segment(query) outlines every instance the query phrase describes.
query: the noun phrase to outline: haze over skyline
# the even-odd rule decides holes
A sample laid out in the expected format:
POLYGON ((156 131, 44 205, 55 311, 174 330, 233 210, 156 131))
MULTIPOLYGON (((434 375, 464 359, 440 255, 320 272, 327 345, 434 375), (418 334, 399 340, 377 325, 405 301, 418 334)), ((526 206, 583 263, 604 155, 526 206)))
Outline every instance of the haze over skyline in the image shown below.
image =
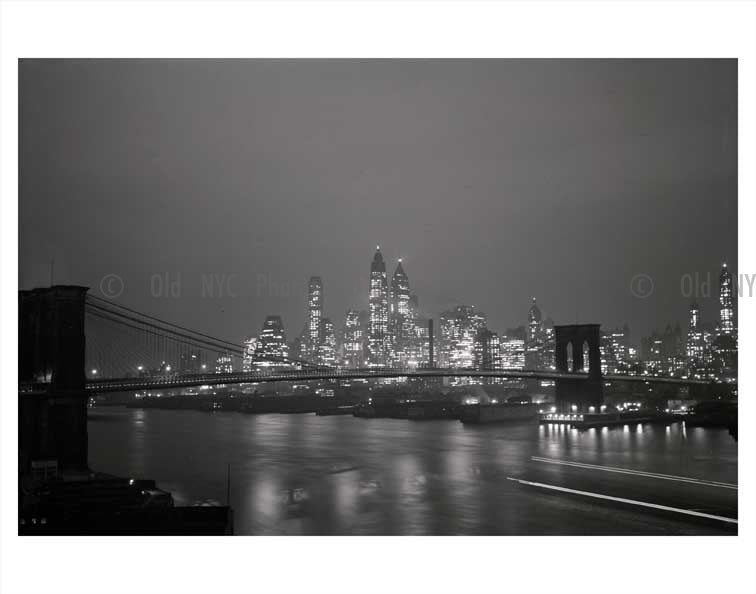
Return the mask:
POLYGON ((325 314, 340 328, 347 308, 366 309, 370 261, 379 243, 391 275, 400 256, 422 311, 433 316, 460 303, 477 305, 487 315, 489 328, 499 331, 524 324, 532 296, 555 323, 598 322, 606 329, 629 322, 634 341, 669 322, 685 324, 690 297, 681 294, 681 276, 710 273, 710 298, 700 297, 704 322, 716 322, 717 273, 724 259, 737 276, 737 61, 733 60, 26 60, 20 61, 19 284, 23 289, 50 283, 50 260, 55 260, 55 282, 89 285, 97 295, 102 277, 116 273, 125 283, 118 302, 234 341, 258 332, 266 314, 281 314, 289 339, 305 326, 307 281, 313 274, 323 278, 325 314), (236 297, 202 297, 202 276, 228 279, 236 297), (654 295, 640 300, 630 292, 631 278, 642 272, 654 279, 654 295), (175 299, 165 288, 180 275, 181 296, 175 299), (159 296, 153 296, 156 277, 163 279, 159 296))

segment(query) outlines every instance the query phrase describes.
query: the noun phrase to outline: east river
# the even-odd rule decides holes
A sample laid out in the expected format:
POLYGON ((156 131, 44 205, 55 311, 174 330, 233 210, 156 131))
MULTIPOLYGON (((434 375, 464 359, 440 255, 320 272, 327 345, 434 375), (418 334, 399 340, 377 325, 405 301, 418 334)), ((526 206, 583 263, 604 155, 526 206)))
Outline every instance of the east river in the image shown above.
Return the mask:
POLYGON ((737 443, 724 429, 686 428, 683 424, 630 426, 582 431, 571 428, 530 424, 469 426, 453 420, 416 421, 293 414, 252 414, 104 407, 90 410, 89 431, 90 466, 95 470, 126 477, 154 479, 160 488, 171 491, 177 505, 226 502, 228 464, 230 468, 230 503, 234 511, 234 532, 242 535, 307 534, 436 534, 734 534, 737 528, 737 443))

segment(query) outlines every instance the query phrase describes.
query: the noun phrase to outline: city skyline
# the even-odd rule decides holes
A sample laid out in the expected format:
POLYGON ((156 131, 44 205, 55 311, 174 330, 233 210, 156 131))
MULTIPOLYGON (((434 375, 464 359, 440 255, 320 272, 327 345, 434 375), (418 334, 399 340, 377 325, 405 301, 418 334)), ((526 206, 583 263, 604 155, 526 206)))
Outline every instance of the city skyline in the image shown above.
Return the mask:
MULTIPOLYGON (((99 293, 103 277, 116 274, 124 283, 120 301, 237 341, 261 325, 266 315, 278 314, 295 333, 306 321, 307 278, 317 274, 328 287, 323 315, 338 325, 347 309, 367 307, 363 254, 378 242, 391 269, 400 256, 426 312, 438 314, 460 303, 478 305, 496 329, 519 325, 534 294, 557 322, 596 322, 607 328, 627 323, 642 336, 671 322, 685 324, 690 298, 681 293, 681 278, 696 274, 714 290, 723 259, 737 276, 736 223, 736 63, 728 60, 616 61, 485 60, 237 61, 20 61, 21 123, 19 283, 24 288, 58 282, 86 284, 99 293), (643 300, 632 295, 631 281, 639 273, 654 279, 654 294, 643 300), (237 296, 202 296, 204 276, 223 281, 237 296), (139 234, 118 224, 138 218, 139 234), (180 299, 165 289, 180 285, 180 299), (94 217, 99 225, 79 230, 94 217)), ((717 306, 700 298, 703 319, 714 320, 717 306)))
MULTIPOLYGON (((505 329, 491 328, 486 314, 472 305, 459 303, 449 310, 428 315, 420 305, 420 297, 411 290, 411 282, 400 257, 390 281, 380 246, 376 247, 370 266, 370 285, 367 310, 347 309, 340 329, 323 315, 324 285, 321 277, 311 276, 308 287, 308 321, 297 337, 287 341, 281 316, 267 316, 261 335, 247 338, 242 371, 274 367, 290 354, 291 364, 307 363, 340 368, 393 368, 397 369, 448 368, 456 369, 556 371, 556 323, 548 314, 544 316, 534 296, 525 323, 505 329), (265 334, 271 318, 276 318, 280 331, 277 342, 271 347, 265 334), (436 320, 439 334, 431 338, 436 320), (288 349, 286 356, 279 350, 282 346, 288 349)), ((734 382, 737 377, 737 355, 738 345, 732 274, 726 262, 721 267, 715 294, 719 309, 716 321, 703 320, 697 298, 690 303, 687 331, 668 322, 662 331, 656 329, 649 335, 634 335, 628 324, 599 328, 601 374, 666 376, 734 382)), ((577 355, 579 368, 588 361, 588 344, 583 344, 584 352, 577 355)), ((572 352, 567 367, 572 368, 572 352)))
MULTIPOLYGON (((686 273, 680 283, 681 291, 680 308, 676 315, 667 320, 661 320, 657 326, 650 326, 644 335, 649 335, 670 324, 685 325, 689 321, 688 310, 692 303, 696 303, 701 312, 701 323, 711 330, 717 329, 723 311, 720 296, 721 275, 724 268, 730 272, 728 290, 729 307, 725 310, 731 316, 728 320, 730 330, 737 325, 737 312, 732 303, 737 299, 739 286, 748 287, 748 279, 741 279, 732 273, 732 267, 725 260, 717 270, 686 273), (688 287, 693 287, 689 295, 688 287)), ((325 315, 322 295, 315 309, 318 313, 315 318, 312 313, 312 306, 311 284, 316 278, 322 292, 325 281, 319 276, 311 276, 310 286, 304 294, 310 313, 304 318, 311 339, 319 322, 315 321, 325 315)), ((556 320, 549 310, 546 316, 552 323, 561 324, 581 322, 599 323, 605 331, 630 324, 626 320, 618 319, 608 323, 598 320, 578 320, 572 319, 556 320)), ((354 311, 358 313, 368 313, 370 309, 369 289, 368 296, 358 303, 347 304, 347 308, 342 312, 332 312, 330 318, 338 320, 354 311)), ((530 320, 523 321, 522 315, 518 318, 513 314, 508 314, 501 328, 516 328, 522 326, 527 329, 530 320)), ((389 306, 391 299, 391 288, 396 272, 390 277, 386 269, 386 299, 389 306)), ((527 316, 538 298, 534 295, 527 303, 521 304, 520 310, 527 316)), ((420 306, 419 310, 427 317, 437 319, 446 310, 430 311, 420 306)), ((450 302, 446 309, 451 309, 459 305, 473 304, 463 299, 450 302)), ((400 255, 395 261, 397 266, 406 277, 403 268, 403 259, 400 255)), ((653 291, 647 296, 641 296, 635 298, 652 302, 654 298, 653 291)), ((378 251, 382 253, 382 246, 376 246, 378 251)), ((261 314, 263 319, 271 314, 261 314)), ((630 284, 628 290, 633 291, 630 284)), ((413 290, 412 295, 418 297, 413 290)), ((493 317, 501 319, 501 315, 493 317)))

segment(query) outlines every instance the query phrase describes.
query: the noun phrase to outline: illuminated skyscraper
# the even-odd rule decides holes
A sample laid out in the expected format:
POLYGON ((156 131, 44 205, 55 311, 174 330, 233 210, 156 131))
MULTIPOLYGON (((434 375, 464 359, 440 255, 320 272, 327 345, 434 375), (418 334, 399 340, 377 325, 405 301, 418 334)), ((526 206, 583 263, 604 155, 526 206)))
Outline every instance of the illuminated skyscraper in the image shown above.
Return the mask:
POLYGON ((694 302, 690 307, 689 325, 687 339, 686 354, 692 367, 698 365, 703 361, 705 344, 703 330, 701 325, 700 312, 698 305, 694 302))
POLYGON ((321 338, 318 349, 318 363, 324 365, 331 366, 335 366, 336 342, 334 328, 332 323, 329 318, 321 318, 321 329, 320 334, 321 338))
POLYGON ((556 366, 555 355, 556 347, 555 334, 553 321, 549 317, 544 323, 544 336, 543 349, 541 355, 542 369, 547 370, 556 371, 556 366))
POLYGON ((629 328, 626 323, 623 328, 616 328, 609 332, 602 333, 601 348, 602 373, 614 374, 626 370, 629 360, 628 352, 629 348, 629 328))
POLYGON ((542 329, 542 315, 540 310, 537 305, 535 296, 533 297, 531 307, 528 313, 527 339, 530 343, 537 340, 541 337, 542 329))
POLYGON ((418 315, 413 316, 414 324, 413 333, 414 337, 409 349, 409 353, 407 359, 407 366, 411 368, 426 367, 430 366, 430 348, 429 319, 418 315))
POLYGON ((482 328, 478 332, 475 339, 474 348, 475 368, 480 370, 493 371, 501 369, 502 365, 500 349, 500 339, 498 334, 486 328, 482 328))
POLYGON ((732 275, 729 270, 726 263, 723 263, 719 280, 719 301, 720 305, 719 318, 716 335, 712 341, 712 357, 716 372, 717 379, 732 382, 737 381, 737 339, 734 318, 733 299, 733 284, 732 275))
POLYGON ((365 331, 363 322, 360 313, 356 310, 348 310, 345 317, 343 334, 342 353, 342 363, 345 367, 352 368, 357 368, 362 366, 364 358, 364 345, 365 331))
POLYGON ((529 369, 540 369, 544 368, 543 354, 545 338, 541 312, 536 303, 536 298, 533 297, 531 306, 528 313, 528 319, 526 341, 525 345, 526 349, 526 367, 529 369))
POLYGON ((323 292, 322 281, 320 277, 314 276, 310 278, 308 288, 308 331, 306 352, 307 351, 309 360, 316 361, 319 353, 319 348, 322 340, 321 329, 321 321, 323 313, 323 292))
POLYGON ((486 319, 484 314, 477 312, 474 306, 459 305, 453 310, 442 313, 440 321, 441 329, 441 337, 440 362, 441 366, 456 368, 473 368, 475 360, 474 347, 477 333, 486 326, 486 319))
POLYGON ((388 362, 388 357, 390 341, 390 336, 388 331, 389 309, 389 290, 385 263, 378 245, 371 264, 369 298, 368 354, 368 364, 372 366, 385 366, 388 362))
POLYGON ((720 308, 719 333, 728 336, 733 336, 735 331, 734 326, 733 294, 733 284, 732 275, 729 271, 726 263, 723 263, 719 279, 719 283, 720 291, 719 296, 720 308))
POLYGON ((283 324, 280 316, 274 315, 267 316, 260 334, 257 341, 255 353, 255 359, 252 363, 257 367, 281 366, 284 362, 280 360, 288 359, 289 354, 283 324))
POLYGON ((410 359, 414 357, 412 349, 415 338, 415 327, 413 314, 416 310, 417 302, 417 297, 410 294, 409 281, 404 269, 400 258, 392 278, 389 325, 389 331, 391 335, 391 344, 390 359, 393 366, 406 367, 410 359))
POLYGON ((525 341, 520 338, 516 338, 505 336, 500 339, 501 365, 502 369, 520 370, 525 368, 525 360, 526 356, 525 341))
POLYGON ((399 258, 392 280, 391 287, 391 313, 395 315, 408 316, 410 313, 410 305, 411 297, 408 278, 402 266, 402 259, 399 258))

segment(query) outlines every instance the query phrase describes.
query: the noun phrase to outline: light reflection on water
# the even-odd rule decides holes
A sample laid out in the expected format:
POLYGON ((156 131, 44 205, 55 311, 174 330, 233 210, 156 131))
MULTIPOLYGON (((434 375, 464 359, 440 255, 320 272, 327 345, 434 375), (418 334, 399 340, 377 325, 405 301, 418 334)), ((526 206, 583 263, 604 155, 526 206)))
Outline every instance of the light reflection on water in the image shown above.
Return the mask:
POLYGON ((546 503, 513 487, 507 476, 518 476, 529 468, 531 456, 573 460, 586 463, 696 476, 727 482, 737 482, 737 443, 723 430, 685 429, 682 425, 605 428, 582 431, 560 425, 503 425, 465 426, 456 421, 413 421, 386 419, 359 419, 348 416, 282 415, 247 415, 236 413, 98 408, 89 422, 91 468, 123 476, 153 478, 159 486, 172 492, 178 505, 187 505, 210 499, 226 502, 226 465, 231 464, 231 504, 235 511, 236 534, 452 534, 549 532, 556 513, 554 499, 546 503))

